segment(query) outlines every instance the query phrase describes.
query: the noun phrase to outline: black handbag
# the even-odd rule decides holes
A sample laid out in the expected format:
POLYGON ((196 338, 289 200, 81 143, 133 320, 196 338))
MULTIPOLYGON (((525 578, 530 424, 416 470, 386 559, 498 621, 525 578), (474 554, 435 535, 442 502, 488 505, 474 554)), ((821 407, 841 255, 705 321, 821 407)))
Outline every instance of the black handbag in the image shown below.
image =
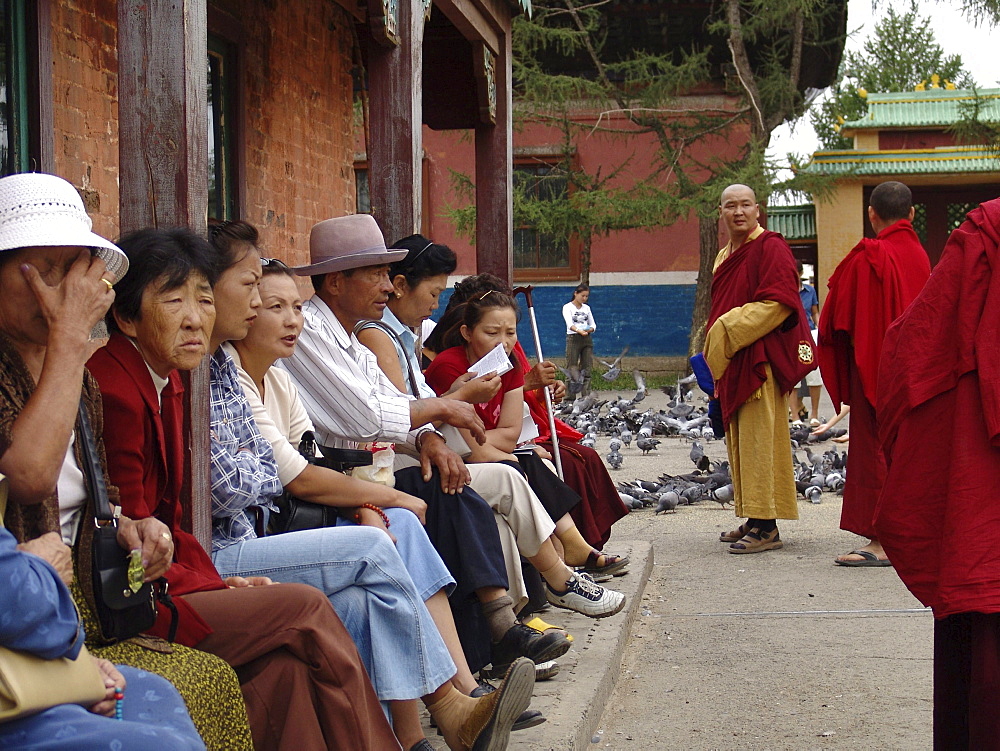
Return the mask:
MULTIPOLYGON (((275 502, 276 510, 269 515, 266 534, 279 534, 331 526, 335 526, 339 515, 336 507, 312 502, 297 498, 286 491, 275 502)), ((373 462, 371 453, 366 451, 322 447, 322 456, 317 456, 317 445, 313 431, 305 431, 302 436, 298 448, 299 452, 311 463, 338 471, 344 471, 352 467, 369 465, 373 462)))
MULTIPOLYGON (((101 639, 108 644, 131 638, 151 628, 157 617, 157 595, 153 584, 146 582, 135 592, 130 588, 128 577, 129 553, 123 550, 117 541, 118 521, 112 512, 94 438, 85 406, 81 401, 78 426, 84 463, 83 472, 87 480, 89 496, 93 503, 95 527, 92 550, 92 579, 96 613, 99 623, 101 639)), ((166 598, 166 581, 160 579, 161 595, 166 598)), ((176 628, 176 610, 171 630, 171 642, 176 628)))

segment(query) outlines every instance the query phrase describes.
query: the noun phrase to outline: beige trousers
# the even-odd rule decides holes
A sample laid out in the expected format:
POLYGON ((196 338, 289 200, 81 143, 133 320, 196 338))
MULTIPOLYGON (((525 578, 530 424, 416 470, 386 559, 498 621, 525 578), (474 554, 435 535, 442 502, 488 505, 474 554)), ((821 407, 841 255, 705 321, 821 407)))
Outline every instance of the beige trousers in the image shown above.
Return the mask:
POLYGON ((509 583, 509 595, 514 602, 515 610, 520 610, 527 602, 528 597, 520 565, 520 555, 529 558, 537 554, 540 547, 554 532, 555 525, 522 475, 512 467, 502 464, 468 464, 472 478, 471 487, 493 508, 503 548, 509 583))

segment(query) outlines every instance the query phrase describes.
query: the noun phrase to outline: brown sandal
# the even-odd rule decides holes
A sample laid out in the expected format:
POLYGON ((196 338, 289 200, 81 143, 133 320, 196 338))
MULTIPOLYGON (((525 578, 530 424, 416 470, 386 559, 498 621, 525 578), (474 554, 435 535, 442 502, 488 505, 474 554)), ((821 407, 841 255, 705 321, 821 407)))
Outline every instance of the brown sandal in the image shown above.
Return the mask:
POLYGON ((755 553, 778 549, 783 547, 777 528, 767 532, 763 532, 758 528, 753 528, 739 541, 729 546, 728 552, 735 554, 744 554, 755 553))
POLYGON ((739 541, 752 530, 746 523, 742 523, 737 529, 724 533, 720 534, 719 542, 734 543, 739 541))

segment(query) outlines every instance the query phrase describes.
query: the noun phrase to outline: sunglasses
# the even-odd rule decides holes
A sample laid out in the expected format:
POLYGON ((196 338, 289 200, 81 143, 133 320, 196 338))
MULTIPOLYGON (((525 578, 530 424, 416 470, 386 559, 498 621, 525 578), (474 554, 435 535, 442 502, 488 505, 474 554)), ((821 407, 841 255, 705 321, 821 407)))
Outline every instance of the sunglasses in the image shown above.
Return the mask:
POLYGON ((275 258, 261 258, 261 262, 262 268, 271 268, 283 270, 289 270, 289 268, 282 260, 275 258))

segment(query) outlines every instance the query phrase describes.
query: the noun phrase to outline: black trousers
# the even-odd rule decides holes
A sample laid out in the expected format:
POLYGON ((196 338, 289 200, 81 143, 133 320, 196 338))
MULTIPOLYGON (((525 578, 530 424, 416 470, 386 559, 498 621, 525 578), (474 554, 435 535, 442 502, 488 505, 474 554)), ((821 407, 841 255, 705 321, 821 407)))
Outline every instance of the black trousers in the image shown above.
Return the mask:
POLYGON ((533 452, 519 452, 514 455, 519 459, 516 465, 509 461, 503 463, 513 466, 522 473, 553 521, 557 521, 581 502, 581 496, 563 481, 546 465, 538 454, 533 452))
POLYGON ((491 641, 487 623, 475 594, 476 590, 485 587, 509 588, 499 534, 491 507, 477 494, 468 487, 460 494, 450 495, 442 492, 437 469, 429 482, 423 481, 419 466, 396 471, 396 489, 422 499, 427 503, 426 530, 429 538, 458 584, 449 599, 459 637, 470 668, 474 673, 491 661, 490 652, 491 641))
POLYGON ((1000 749, 1000 626, 1000 615, 969 612, 935 620, 934 641, 934 697, 933 720, 935 751, 992 751, 1000 749))

